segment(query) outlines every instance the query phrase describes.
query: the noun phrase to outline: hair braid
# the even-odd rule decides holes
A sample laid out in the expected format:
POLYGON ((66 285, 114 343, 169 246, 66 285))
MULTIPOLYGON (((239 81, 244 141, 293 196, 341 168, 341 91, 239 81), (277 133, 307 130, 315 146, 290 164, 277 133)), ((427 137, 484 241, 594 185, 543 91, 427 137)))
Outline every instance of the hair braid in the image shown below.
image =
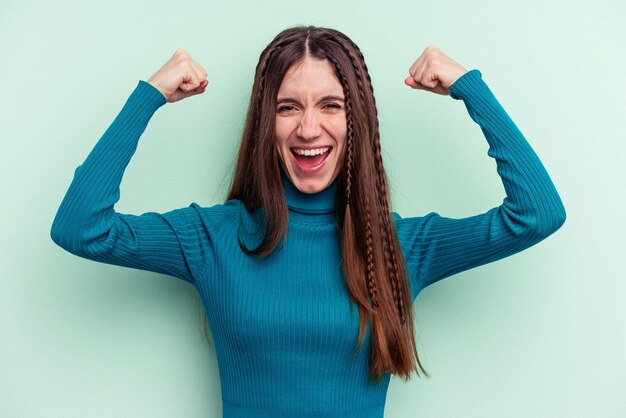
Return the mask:
MULTIPOLYGON (((369 200, 366 198, 366 208, 365 212, 366 222, 366 251, 367 273, 367 287, 369 296, 371 300, 371 304, 375 307, 379 306, 377 298, 378 289, 377 287, 374 263, 373 243, 371 231, 370 212, 369 200)), ((349 90, 344 87, 345 102, 347 114, 347 138, 346 161, 346 212, 351 211, 350 201, 353 164, 353 136, 354 134, 352 112, 352 102, 349 90)), ((343 86, 347 86, 347 79, 341 68, 334 57, 329 54, 328 58, 333 64, 340 78, 343 86)))
MULTIPOLYGON (((362 53, 357 45, 350 40, 339 37, 339 43, 349 56, 355 69, 355 74, 360 86, 366 84, 369 88, 373 105, 373 109, 376 116, 373 121, 374 125, 371 133, 373 140, 375 155, 375 165, 377 174, 376 179, 379 204, 378 211, 379 225, 381 229, 384 255, 387 270, 392 282, 392 291, 396 306, 399 312, 401 323, 404 325, 406 321, 404 310, 404 304, 400 289, 398 263, 394 248, 391 244, 393 239, 389 217, 389 208, 387 198, 388 194, 388 190, 383 170, 380 142, 378 115, 373 88, 370 75, 362 53), (358 57, 354 56, 353 51, 356 51, 358 57), (351 48, 346 46, 345 42, 349 43, 351 48), (363 74, 365 74, 366 83, 363 78, 363 74)), ((363 89, 359 89, 360 98, 362 103, 367 103, 363 89)), ((366 215, 369 221, 369 212, 366 215)))
MULTIPOLYGON (((390 222, 387 218, 385 223, 383 221, 381 226, 384 228, 383 240, 383 244, 386 257, 390 254, 391 260, 390 266, 388 262, 388 266, 392 277, 393 288, 393 292, 397 307, 399 311, 401 322, 404 326, 406 322, 403 299, 401 295, 399 287, 400 285, 398 277, 399 274, 396 254, 393 248, 390 244, 393 239, 390 222)), ((383 176, 379 174, 379 186, 381 190, 381 195, 386 195, 387 191, 387 186, 383 176)), ((376 160, 377 172, 382 163, 379 146, 376 146, 376 160)), ((386 214, 389 213, 388 203, 386 199, 381 199, 382 208, 382 212, 386 214)))
POLYGON ((375 278, 374 261, 374 257, 372 245, 373 240, 372 239, 371 225, 369 211, 370 207, 369 200, 366 195, 366 204, 367 210, 365 211, 365 215, 366 223, 365 221, 366 238, 367 260, 367 279, 368 291, 372 299, 372 303, 375 308, 379 306, 376 294, 377 294, 377 288, 375 278))
POLYGON ((254 128, 255 132, 258 128, 260 119, 261 111, 265 86, 265 77, 266 73, 267 65, 270 60, 272 55, 276 53, 281 47, 281 45, 277 45, 272 48, 263 52, 264 59, 259 63, 259 71, 258 69, 259 78, 257 83, 258 87, 257 97, 255 101, 256 103, 255 111, 257 116, 255 119, 254 128))
MULTIPOLYGON (((346 205, 348 209, 350 205, 351 191, 352 187, 353 155, 353 134, 354 130, 353 125, 353 120, 351 116, 348 116, 347 126, 347 138, 346 161, 346 205)), ((349 98, 349 93, 346 96, 346 102, 345 100, 348 115, 350 114, 351 110, 351 101, 349 98)))
MULTIPOLYGON (((367 79, 371 94, 376 118, 374 118, 375 127, 374 132, 374 147, 376 155, 376 170, 378 174, 377 179, 379 183, 381 190, 379 197, 383 206, 385 217, 389 212, 388 202, 386 198, 388 189, 386 179, 383 174, 382 165, 383 167, 380 142, 379 125, 377 107, 370 75, 362 53, 359 47, 351 41, 349 41, 358 55, 363 66, 365 75, 367 79)), ((399 278, 399 270, 397 256, 393 247, 391 247, 391 254, 393 269, 393 281, 396 300, 401 318, 401 322, 404 326, 406 322, 406 318, 404 310, 404 302, 401 296, 399 278)), ((384 223, 386 231, 385 230, 388 243, 392 242, 393 237, 389 219, 384 223)))

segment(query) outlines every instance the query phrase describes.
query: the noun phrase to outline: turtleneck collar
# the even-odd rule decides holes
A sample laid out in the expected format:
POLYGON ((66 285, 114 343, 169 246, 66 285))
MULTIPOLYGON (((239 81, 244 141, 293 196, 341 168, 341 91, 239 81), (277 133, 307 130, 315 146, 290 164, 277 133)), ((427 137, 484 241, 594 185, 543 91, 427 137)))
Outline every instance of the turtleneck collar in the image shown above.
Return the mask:
POLYGON ((325 189, 317 193, 304 193, 297 189, 289 179, 281 166, 281 175, 284 193, 289 211, 290 219, 307 222, 316 222, 326 223, 335 221, 335 208, 337 188, 337 178, 325 189))

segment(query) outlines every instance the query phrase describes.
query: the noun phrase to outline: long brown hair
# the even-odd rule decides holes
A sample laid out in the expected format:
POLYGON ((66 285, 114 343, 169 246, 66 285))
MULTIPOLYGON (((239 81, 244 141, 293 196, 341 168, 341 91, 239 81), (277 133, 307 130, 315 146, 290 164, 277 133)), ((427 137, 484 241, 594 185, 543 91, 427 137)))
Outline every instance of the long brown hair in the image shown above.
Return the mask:
POLYGON ((379 139, 379 124, 372 84, 364 58, 358 46, 342 33, 333 29, 310 26, 289 28, 278 34, 261 53, 256 69, 252 92, 233 179, 227 199, 240 199, 248 211, 261 210, 266 233, 257 248, 247 248, 240 238, 239 245, 247 254, 264 257, 270 254, 287 234, 288 211, 282 187, 279 157, 275 145, 275 110, 278 91, 285 74, 290 67, 308 55, 331 63, 344 90, 347 122, 347 133, 344 163, 338 178, 338 192, 336 209, 337 225, 341 233, 341 245, 344 276, 350 297, 357 303, 359 311, 359 338, 355 350, 361 347, 365 336, 366 320, 371 324, 371 341, 370 378, 378 381, 384 373, 392 373, 408 380, 412 371, 418 372, 416 363, 424 374, 429 376, 419 361, 414 339, 412 298, 403 257, 391 220, 387 177, 384 170, 379 139))

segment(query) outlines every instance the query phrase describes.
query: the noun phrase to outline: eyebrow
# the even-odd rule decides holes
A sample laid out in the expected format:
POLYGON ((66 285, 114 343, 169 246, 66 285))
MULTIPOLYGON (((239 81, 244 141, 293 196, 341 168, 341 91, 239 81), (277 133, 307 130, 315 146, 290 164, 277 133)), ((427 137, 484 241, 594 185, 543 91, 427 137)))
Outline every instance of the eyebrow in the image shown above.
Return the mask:
MULTIPOLYGON (((344 102, 345 101, 344 97, 332 95, 328 95, 321 98, 317 101, 317 105, 318 104, 325 101, 332 100, 344 102)), ((280 104, 285 102, 300 103, 295 99, 290 97, 286 97, 284 98, 280 98, 277 100, 277 104, 280 104)))

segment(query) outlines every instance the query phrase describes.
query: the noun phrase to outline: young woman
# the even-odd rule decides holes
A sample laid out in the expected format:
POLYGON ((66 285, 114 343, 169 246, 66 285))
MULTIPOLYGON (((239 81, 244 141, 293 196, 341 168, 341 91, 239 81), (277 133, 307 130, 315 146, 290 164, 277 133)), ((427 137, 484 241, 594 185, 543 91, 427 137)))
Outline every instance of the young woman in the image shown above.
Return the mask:
POLYGON ((377 110, 368 69, 359 48, 344 34, 328 28, 298 27, 283 30, 260 55, 231 189, 225 202, 208 208, 195 204, 165 213, 123 214, 115 211, 122 176, 151 117, 162 105, 205 92, 207 72, 183 50, 179 50, 146 82, 141 80, 122 109, 76 173, 52 225, 51 236, 56 243, 73 254, 96 261, 173 275, 194 284, 201 296, 214 339, 221 380, 224 417, 383 417, 387 387, 392 373, 407 379, 413 371, 427 373, 419 360, 415 346, 412 303, 423 288, 450 275, 506 257, 531 246, 555 232, 565 221, 564 207, 542 163, 486 85, 479 70, 468 71, 435 46, 428 46, 409 69, 406 86, 463 100, 472 119, 482 128, 507 194, 502 204, 482 214, 462 219, 445 218, 437 214, 403 218, 390 210, 388 184, 381 156, 377 110))

